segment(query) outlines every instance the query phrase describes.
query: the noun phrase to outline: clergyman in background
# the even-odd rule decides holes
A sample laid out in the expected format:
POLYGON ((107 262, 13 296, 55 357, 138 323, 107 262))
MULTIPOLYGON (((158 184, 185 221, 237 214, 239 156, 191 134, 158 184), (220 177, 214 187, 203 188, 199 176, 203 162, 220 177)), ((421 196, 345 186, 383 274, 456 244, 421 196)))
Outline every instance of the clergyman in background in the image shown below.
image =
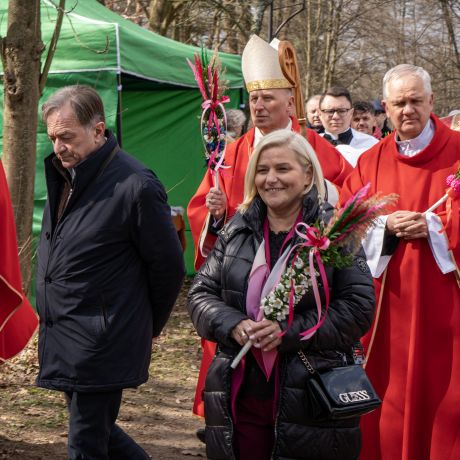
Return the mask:
POLYGON ((360 155, 378 142, 374 137, 355 130, 351 128, 351 122, 353 115, 353 109, 351 96, 349 92, 346 88, 339 86, 334 86, 327 89, 325 93, 321 96, 320 103, 321 119, 325 130, 321 135, 338 149, 347 161, 354 167, 360 155))
POLYGON ((319 134, 325 131, 320 117, 319 102, 321 98, 321 94, 317 94, 310 97, 307 101, 305 107, 305 112, 307 119, 307 124, 308 128, 315 130, 319 134))

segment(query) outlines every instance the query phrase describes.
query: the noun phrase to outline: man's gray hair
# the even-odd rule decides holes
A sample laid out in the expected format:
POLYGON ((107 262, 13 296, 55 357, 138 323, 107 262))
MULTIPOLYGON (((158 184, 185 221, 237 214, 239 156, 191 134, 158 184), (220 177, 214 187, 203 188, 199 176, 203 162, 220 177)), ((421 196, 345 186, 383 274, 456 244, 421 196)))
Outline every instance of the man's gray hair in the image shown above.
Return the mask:
POLYGON ((401 78, 406 75, 414 75, 418 77, 422 80, 425 90, 428 95, 432 94, 431 82, 431 78, 427 71, 421 67, 416 66, 409 64, 400 64, 390 69, 385 75, 383 79, 383 99, 386 99, 388 95, 387 88, 390 82, 401 78))
POLYGON ((46 125, 49 116, 52 112, 61 108, 67 103, 70 103, 77 119, 82 126, 86 127, 101 121, 105 122, 105 116, 103 103, 98 93, 91 87, 83 85, 74 85, 64 87, 55 92, 42 106, 42 119, 46 125))
POLYGON ((227 121, 227 128, 228 134, 234 136, 241 132, 241 130, 244 125, 246 121, 246 115, 242 110, 238 109, 230 109, 226 111, 227 121))
POLYGON ((311 96, 306 100, 306 104, 307 104, 311 101, 315 100, 319 100, 320 99, 322 95, 320 94, 315 94, 311 96))

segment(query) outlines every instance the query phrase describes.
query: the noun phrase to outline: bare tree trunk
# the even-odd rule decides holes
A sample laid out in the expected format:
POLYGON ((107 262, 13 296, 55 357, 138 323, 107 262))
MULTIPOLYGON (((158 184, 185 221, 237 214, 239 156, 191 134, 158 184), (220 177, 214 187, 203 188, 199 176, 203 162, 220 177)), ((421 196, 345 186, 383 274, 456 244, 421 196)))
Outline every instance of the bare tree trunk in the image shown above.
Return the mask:
POLYGON ((329 63, 329 68, 327 82, 328 88, 331 84, 335 72, 337 60, 337 51, 339 39, 339 32, 341 20, 341 16, 343 4, 343 0, 339 0, 338 4, 335 5, 333 29, 331 51, 329 63))
MULTIPOLYGON (((225 35, 220 41, 220 24, 219 24, 221 17, 221 12, 217 11, 212 20, 212 24, 209 28, 209 34, 208 38, 206 42, 206 48, 213 48, 214 43, 218 43, 217 47, 219 49, 221 45, 227 38, 225 35)), ((224 35, 226 34, 221 34, 224 35)))
POLYGON ((160 35, 164 35, 163 25, 165 18, 168 13, 168 4, 163 0, 151 0, 150 5, 150 9, 149 24, 151 29, 160 35))
POLYGON ((455 58, 455 62, 458 69, 460 70, 460 56, 457 44, 455 32, 451 13, 447 0, 439 0, 441 4, 443 17, 447 28, 449 39, 452 45, 455 58))
POLYGON ((306 46, 305 71, 304 98, 306 102, 311 95, 311 83, 312 77, 311 73, 312 53, 312 43, 313 39, 312 28, 312 1, 308 0, 307 4, 306 33, 306 46))
POLYGON ((328 4, 327 21, 326 37, 325 50, 325 57, 323 65, 322 80, 322 91, 326 90, 329 84, 330 78, 329 71, 330 73, 330 61, 332 52, 333 44, 333 35, 334 13, 334 0, 329 0, 328 4))
POLYGON ((251 33, 259 35, 262 27, 265 12, 268 7, 274 0, 257 0, 256 5, 253 5, 253 25, 251 33))
MULTIPOLYGON (((223 20, 225 29, 225 39, 228 47, 227 51, 234 54, 238 54, 239 49, 238 42, 238 37, 236 33, 236 28, 234 22, 238 17, 238 10, 237 5, 233 2, 227 1, 228 7, 231 12, 232 10, 232 21, 230 17, 226 16, 223 20)), ((222 41, 219 45, 219 50, 222 45, 222 41)), ((216 22, 216 28, 218 31, 218 25, 216 22)), ((214 17, 217 18, 217 13, 214 17)), ((216 34, 216 35, 218 39, 218 34, 216 34)))
POLYGON ((2 59, 4 71, 4 104, 3 121, 4 125, 3 160, 9 185, 15 215, 22 273, 25 293, 27 293, 31 278, 32 236, 32 221, 34 201, 34 187, 36 152, 37 110, 39 98, 40 57, 44 47, 41 41, 40 22, 40 0, 10 0, 8 12, 8 28, 6 37, 2 38, 2 59))
POLYGON ((406 32, 406 3, 402 2, 400 10, 401 19, 400 20, 400 33, 401 39, 398 43, 398 55, 397 62, 406 62, 406 38, 405 40, 406 32))

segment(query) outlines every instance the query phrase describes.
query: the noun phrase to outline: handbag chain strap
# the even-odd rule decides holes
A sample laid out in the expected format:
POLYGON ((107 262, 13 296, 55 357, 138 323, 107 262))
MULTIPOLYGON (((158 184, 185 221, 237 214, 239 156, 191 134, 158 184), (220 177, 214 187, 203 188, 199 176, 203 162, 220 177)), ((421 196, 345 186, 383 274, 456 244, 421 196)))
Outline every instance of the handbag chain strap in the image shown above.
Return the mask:
MULTIPOLYGON (((366 357, 362 346, 360 342, 353 345, 352 352, 353 356, 354 364, 362 365, 366 363, 366 357)), ((298 354, 301 360, 307 369, 311 374, 315 374, 315 370, 302 350, 298 350, 298 354)))
POLYGON ((298 354, 303 363, 309 372, 309 373, 314 374, 315 374, 316 371, 315 370, 312 366, 307 357, 303 352, 302 350, 298 350, 298 354))

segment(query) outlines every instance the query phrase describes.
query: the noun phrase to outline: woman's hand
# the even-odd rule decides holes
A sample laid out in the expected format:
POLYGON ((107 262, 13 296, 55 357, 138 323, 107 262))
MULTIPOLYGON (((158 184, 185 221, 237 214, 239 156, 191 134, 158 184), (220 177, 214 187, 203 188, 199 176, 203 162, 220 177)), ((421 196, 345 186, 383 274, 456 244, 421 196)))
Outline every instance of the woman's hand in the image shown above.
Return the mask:
POLYGON ((278 322, 265 319, 261 321, 253 323, 251 328, 252 332, 249 336, 249 338, 253 343, 256 348, 260 348, 264 351, 269 351, 277 347, 281 344, 282 339, 278 334, 282 332, 278 322))
POLYGON ((252 327, 257 323, 250 319, 239 322, 232 331, 231 336, 239 345, 244 346, 247 341, 249 340, 249 336, 252 332, 252 327))

